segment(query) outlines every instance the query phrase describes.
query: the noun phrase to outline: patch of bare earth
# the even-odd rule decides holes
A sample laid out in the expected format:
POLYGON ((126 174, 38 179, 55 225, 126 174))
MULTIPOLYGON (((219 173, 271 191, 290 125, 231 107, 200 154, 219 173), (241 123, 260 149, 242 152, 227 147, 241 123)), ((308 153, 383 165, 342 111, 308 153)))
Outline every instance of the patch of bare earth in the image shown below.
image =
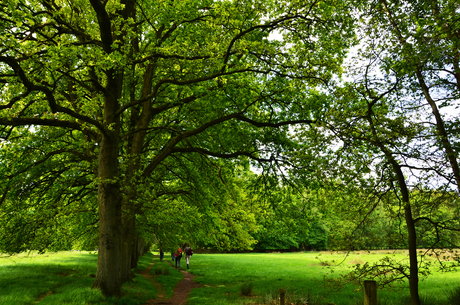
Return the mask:
POLYGON ((51 295, 55 292, 51 291, 49 291, 43 294, 40 294, 38 297, 35 301, 35 303, 39 303, 41 301, 46 297, 51 295))

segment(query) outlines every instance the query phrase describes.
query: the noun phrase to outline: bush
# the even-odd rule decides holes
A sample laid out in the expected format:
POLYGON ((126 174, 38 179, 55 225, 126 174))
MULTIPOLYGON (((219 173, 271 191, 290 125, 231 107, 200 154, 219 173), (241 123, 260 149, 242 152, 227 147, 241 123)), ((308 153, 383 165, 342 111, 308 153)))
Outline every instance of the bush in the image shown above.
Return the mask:
POLYGON ((240 291, 241 295, 246 296, 250 296, 252 294, 253 284, 251 283, 242 283, 244 284, 240 285, 240 291))

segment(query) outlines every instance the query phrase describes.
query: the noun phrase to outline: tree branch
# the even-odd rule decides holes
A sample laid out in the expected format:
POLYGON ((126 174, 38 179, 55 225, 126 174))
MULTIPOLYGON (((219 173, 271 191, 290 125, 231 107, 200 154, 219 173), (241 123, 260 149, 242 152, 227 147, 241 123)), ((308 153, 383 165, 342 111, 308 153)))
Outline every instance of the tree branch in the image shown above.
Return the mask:
MULTIPOLYGON (((3 62, 9 65, 18 75, 22 83, 27 89, 27 91, 39 91, 44 93, 48 102, 49 107, 53 113, 62 112, 82 121, 90 124, 98 128, 101 132, 105 133, 104 127, 96 120, 92 119, 88 117, 75 112, 68 108, 58 105, 53 93, 48 87, 36 85, 29 80, 25 72, 19 64, 16 59, 10 57, 0 56, 0 62, 3 62)), ((7 119, 2 122, 6 123, 7 119)), ((29 119, 32 121, 35 119, 29 119)), ((55 126, 54 124, 50 126, 55 126)))

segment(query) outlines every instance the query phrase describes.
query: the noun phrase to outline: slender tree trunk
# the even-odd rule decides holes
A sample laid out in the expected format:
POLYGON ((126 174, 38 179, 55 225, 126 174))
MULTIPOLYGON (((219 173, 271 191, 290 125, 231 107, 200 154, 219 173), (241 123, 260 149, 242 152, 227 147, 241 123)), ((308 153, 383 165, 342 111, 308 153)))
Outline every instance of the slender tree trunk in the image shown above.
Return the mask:
POLYGON ((376 130, 372 116, 372 104, 368 104, 368 110, 367 117, 374 139, 373 144, 377 146, 384 154, 390 164, 397 179, 399 188, 401 194, 405 220, 408 231, 409 269, 410 270, 409 277, 409 285, 412 305, 421 305, 420 301, 418 284, 419 282, 417 253, 417 237, 415 227, 415 222, 413 218, 409 192, 403 172, 400 165, 393 155, 381 141, 376 130))
POLYGON ((417 240, 414 220, 412 216, 412 210, 409 202, 406 204, 404 209, 405 213, 405 219, 409 237, 408 236, 409 255, 410 269, 409 286, 411 298, 411 305, 420 305, 419 290, 418 262, 417 253, 417 249, 416 240, 417 240))
MULTIPOLYGON (((415 71, 420 88, 421 88, 426 100, 431 108, 436 121, 436 128, 440 139, 441 145, 445 152, 451 166, 457 186, 460 193, 460 170, 456 155, 447 133, 445 129, 445 125, 436 103, 432 98, 424 77, 420 68, 420 63, 414 63, 415 67, 415 71)), ((393 17, 392 13, 389 8, 386 0, 380 0, 394 30, 402 46, 408 46, 405 38, 399 29, 398 24, 393 17)), ((456 69, 455 74, 457 81, 457 86, 460 79, 460 74, 458 74, 458 69, 456 69)), ((453 64, 455 68, 458 67, 458 61, 454 60, 453 64)))
POLYGON ((433 115, 436 121, 436 127, 442 147, 443 147, 452 169, 457 186, 458 191, 460 192, 460 170, 456 155, 454 151, 451 143, 448 136, 443 119, 435 102, 432 98, 428 87, 425 82, 423 75, 418 68, 416 73, 419 83, 424 95, 426 100, 430 106, 432 110, 433 115))
POLYGON ((408 190, 404 175, 399 164, 388 151, 384 149, 385 154, 389 160, 397 177, 398 183, 402 198, 404 209, 404 214, 406 225, 408 232, 409 270, 410 270, 409 277, 409 286, 411 298, 411 305, 420 305, 419 288, 418 262, 417 253, 417 237, 415 227, 415 222, 412 213, 412 208, 410 202, 409 190, 408 190))
POLYGON ((417 237, 415 227, 415 222, 413 218, 412 209, 410 202, 409 190, 408 190, 404 175, 399 164, 388 151, 384 149, 385 154, 389 160, 397 177, 398 183, 402 198, 402 202, 404 207, 404 214, 406 225, 408 232, 409 270, 410 270, 409 277, 409 286, 411 298, 411 305, 420 305, 419 288, 418 260, 417 255, 417 237))

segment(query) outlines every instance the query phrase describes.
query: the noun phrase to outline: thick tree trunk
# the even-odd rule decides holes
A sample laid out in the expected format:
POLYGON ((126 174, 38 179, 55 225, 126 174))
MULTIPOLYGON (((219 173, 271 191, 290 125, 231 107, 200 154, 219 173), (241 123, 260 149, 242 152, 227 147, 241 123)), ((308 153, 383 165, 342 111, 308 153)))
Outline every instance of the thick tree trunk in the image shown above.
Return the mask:
POLYGON ((133 269, 137 267, 137 264, 140 256, 139 254, 138 247, 140 238, 138 234, 136 234, 136 236, 134 240, 133 249, 133 253, 131 257, 131 268, 133 269))
POLYGON ((136 268, 140 257, 144 255, 144 243, 145 245, 144 239, 137 234, 136 235, 133 250, 134 250, 133 253, 131 263, 131 268, 136 268))
POLYGON ((130 217, 129 218, 127 214, 123 219, 122 249, 122 264, 121 268, 122 276, 122 282, 131 281, 134 276, 132 269, 136 268, 140 257, 144 254, 144 240, 136 233, 135 222, 134 216, 130 217))
MULTIPOLYGON (((135 274, 131 270, 136 267, 139 257, 137 245, 138 234, 136 232, 135 218, 136 212, 136 207, 134 204, 135 193, 126 195, 123 205, 123 226, 122 249, 122 278, 123 282, 131 280, 135 274)), ((129 140, 128 150, 131 154, 126 173, 127 180, 125 182, 126 189, 132 190, 134 193, 135 185, 138 183, 136 175, 140 168, 140 161, 139 157, 143 150, 145 135, 152 115, 151 106, 151 100, 147 99, 142 105, 142 111, 137 119, 133 112, 132 123, 133 133, 129 140), (134 129, 135 122, 137 124, 134 129)), ((153 66, 151 63, 147 68, 144 74, 143 97, 151 95, 153 66)))
POLYGON ((145 253, 145 239, 141 237, 139 237, 138 242, 138 257, 140 257, 144 255, 145 253))
POLYGON ((104 296, 122 296, 121 286, 122 282, 120 277, 121 247, 121 199, 119 185, 116 181, 118 166, 118 142, 112 138, 104 136, 100 144, 99 151, 99 177, 101 180, 98 189, 99 213, 99 245, 97 271, 96 280, 92 287, 99 287, 104 296))
POLYGON ((108 81, 107 92, 104 103, 104 130, 101 130, 102 138, 99 144, 98 169, 98 176, 99 180, 98 191, 99 217, 99 243, 98 262, 96 280, 92 287, 99 287, 103 295, 107 297, 112 296, 120 297, 122 293, 121 262, 121 255, 122 215, 121 211, 122 203, 122 198, 120 190, 121 186, 119 179, 119 162, 120 118, 116 114, 119 108, 119 102, 118 100, 121 95, 121 87, 122 80, 121 75, 114 76, 113 71, 108 71, 107 74, 108 81))
POLYGON ((122 282, 126 282, 132 280, 134 274, 132 271, 132 263, 133 257, 135 250, 135 241, 136 237, 135 232, 135 226, 134 215, 126 211, 124 216, 123 214, 123 220, 122 249, 122 282))

